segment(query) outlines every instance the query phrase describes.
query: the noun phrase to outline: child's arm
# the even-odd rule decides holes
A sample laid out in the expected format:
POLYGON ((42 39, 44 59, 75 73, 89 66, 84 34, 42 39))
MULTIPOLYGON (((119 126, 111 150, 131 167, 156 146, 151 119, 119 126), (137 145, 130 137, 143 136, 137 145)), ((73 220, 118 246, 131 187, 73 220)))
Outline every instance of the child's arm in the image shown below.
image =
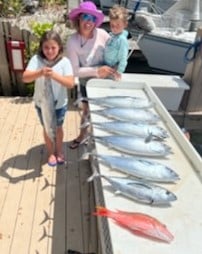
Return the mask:
POLYGON ((68 88, 73 88, 75 84, 74 76, 73 75, 63 76, 53 71, 51 77, 53 79, 62 85, 68 88))
POLYGON ((125 71, 128 61, 128 55, 129 47, 128 43, 127 38, 122 38, 120 45, 120 47, 118 55, 118 61, 119 63, 117 67, 117 72, 122 73, 125 71))
POLYGON ((28 83, 32 82, 43 75, 43 70, 41 69, 33 71, 27 70, 26 70, 23 72, 22 79, 23 82, 28 83))

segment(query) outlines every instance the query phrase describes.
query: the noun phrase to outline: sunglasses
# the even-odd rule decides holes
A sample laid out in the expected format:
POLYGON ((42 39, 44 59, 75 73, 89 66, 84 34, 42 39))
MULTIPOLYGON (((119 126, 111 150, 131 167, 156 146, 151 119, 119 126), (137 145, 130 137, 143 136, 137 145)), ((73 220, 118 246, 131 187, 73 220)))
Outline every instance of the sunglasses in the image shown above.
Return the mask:
POLYGON ((81 20, 84 21, 90 21, 94 23, 96 23, 97 18, 94 16, 90 14, 81 14, 81 20))

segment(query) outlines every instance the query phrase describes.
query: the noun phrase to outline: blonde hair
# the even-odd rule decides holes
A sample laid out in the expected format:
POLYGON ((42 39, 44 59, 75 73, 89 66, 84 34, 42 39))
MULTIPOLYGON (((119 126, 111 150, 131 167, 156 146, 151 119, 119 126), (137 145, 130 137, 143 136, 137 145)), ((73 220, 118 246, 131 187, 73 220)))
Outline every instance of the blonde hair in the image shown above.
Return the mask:
POLYGON ((129 16, 128 11, 127 9, 123 7, 118 5, 114 5, 109 11, 109 18, 114 20, 116 19, 120 19, 124 21, 122 22, 128 23, 128 18, 129 16))

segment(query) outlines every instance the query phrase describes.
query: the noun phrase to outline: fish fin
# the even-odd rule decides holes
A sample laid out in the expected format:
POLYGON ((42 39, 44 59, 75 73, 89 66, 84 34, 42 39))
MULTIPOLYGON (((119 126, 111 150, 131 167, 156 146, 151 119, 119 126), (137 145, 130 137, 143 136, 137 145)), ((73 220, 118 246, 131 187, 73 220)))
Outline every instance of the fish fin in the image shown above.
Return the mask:
POLYGON ((121 192, 117 190, 113 193, 116 195, 120 195, 121 193, 121 192))
POLYGON ((96 212, 93 212, 93 215, 104 216, 106 216, 107 217, 109 212, 110 212, 107 208, 100 206, 96 206, 96 212))
POLYGON ((146 188, 151 189, 151 187, 146 184, 142 179, 140 183, 140 181, 134 181, 136 182, 132 181, 127 183, 127 185, 137 185, 144 186, 146 188))
POLYGON ((84 129, 88 127, 89 125, 90 127, 90 120, 89 122, 86 118, 84 122, 84 123, 80 125, 80 129, 84 129))
POLYGON ((81 157, 80 156, 79 161, 83 160, 87 158, 92 154, 88 152, 84 152, 86 153, 83 153, 81 157))
POLYGON ((92 167, 93 171, 92 175, 87 178, 87 182, 90 182, 94 180, 94 178, 98 177, 102 177, 101 176, 98 171, 95 165, 94 166, 92 162, 92 167))
POLYGON ((149 132, 148 136, 145 138, 145 143, 149 143, 152 139, 153 135, 152 132, 149 132))

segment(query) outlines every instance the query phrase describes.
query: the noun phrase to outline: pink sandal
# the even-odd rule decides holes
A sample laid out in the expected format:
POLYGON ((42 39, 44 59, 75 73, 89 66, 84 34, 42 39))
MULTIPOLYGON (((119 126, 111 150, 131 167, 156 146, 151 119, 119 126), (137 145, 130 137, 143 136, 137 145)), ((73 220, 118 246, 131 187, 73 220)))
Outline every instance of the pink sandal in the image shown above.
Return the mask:
POLYGON ((48 161, 48 165, 52 167, 56 166, 57 164, 57 160, 55 156, 55 154, 54 156, 53 154, 49 156, 48 161))
POLYGON ((65 163, 65 159, 63 154, 61 154, 57 156, 57 163, 61 165, 65 163))

